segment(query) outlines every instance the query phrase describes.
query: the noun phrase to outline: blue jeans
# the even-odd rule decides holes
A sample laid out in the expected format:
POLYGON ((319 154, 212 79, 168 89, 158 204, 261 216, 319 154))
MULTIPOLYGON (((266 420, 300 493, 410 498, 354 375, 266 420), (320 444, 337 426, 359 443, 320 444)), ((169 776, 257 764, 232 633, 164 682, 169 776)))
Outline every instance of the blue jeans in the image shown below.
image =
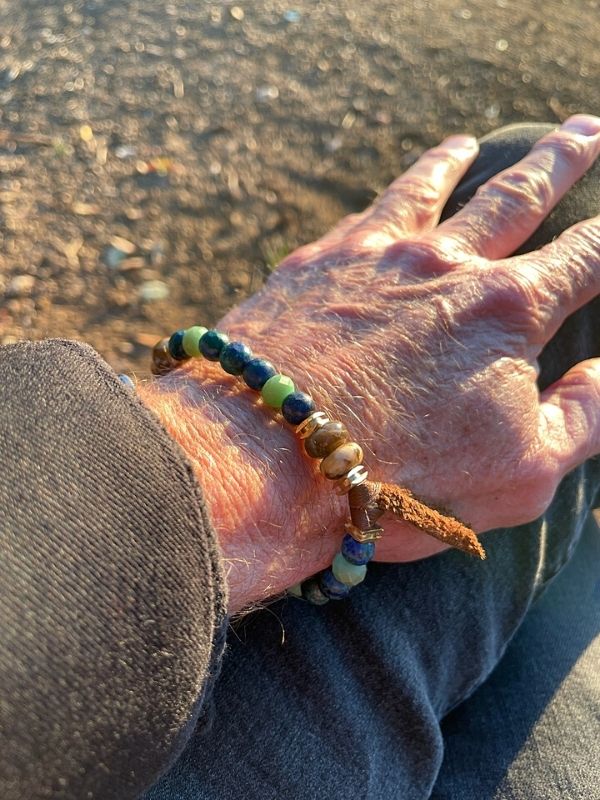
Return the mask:
MULTIPOLYGON (((545 516, 528 525, 486 533, 483 539, 489 557, 483 564, 455 551, 410 564, 371 564, 366 581, 345 600, 317 608, 289 597, 250 615, 232 626, 210 713, 196 731, 178 762, 144 797, 148 800, 296 800, 372 798, 376 800, 565 800, 600 798, 600 690, 592 665, 598 653, 600 622, 600 583, 596 577, 600 556, 600 536, 592 525, 581 535, 600 492, 600 459, 596 457, 566 476, 545 516)), ((600 354, 600 303, 598 298, 568 320, 540 357, 540 385, 545 387, 581 359, 600 354)), ((504 128, 483 140, 480 156, 450 200, 444 216, 455 212, 489 176, 522 157, 549 126, 532 125, 504 128)), ((598 165, 572 190, 522 250, 534 249, 577 221, 600 213, 600 169, 598 165)))

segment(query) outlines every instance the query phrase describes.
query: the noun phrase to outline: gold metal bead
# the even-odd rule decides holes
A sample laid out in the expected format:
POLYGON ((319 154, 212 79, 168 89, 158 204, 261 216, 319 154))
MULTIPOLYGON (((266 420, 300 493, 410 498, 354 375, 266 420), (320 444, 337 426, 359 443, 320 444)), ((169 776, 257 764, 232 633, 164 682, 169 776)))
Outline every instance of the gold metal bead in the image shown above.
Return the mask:
POLYGON ((368 472, 362 463, 350 469, 348 473, 335 483, 335 490, 338 495, 343 495, 348 493, 353 488, 360 485, 366 481, 368 477, 368 472))
POLYGON ((302 439, 306 439, 316 430, 331 421, 324 412, 319 411, 315 411, 295 428, 295 433, 302 439))
POLYGON ((345 524, 345 532, 360 543, 373 542, 381 538, 384 532, 382 528, 378 526, 374 526, 366 530, 362 530, 350 522, 348 520, 345 524))
POLYGON ((151 372, 155 375, 163 375, 176 368, 180 364, 171 355, 168 348, 169 338, 162 338, 154 347, 152 353, 151 372))

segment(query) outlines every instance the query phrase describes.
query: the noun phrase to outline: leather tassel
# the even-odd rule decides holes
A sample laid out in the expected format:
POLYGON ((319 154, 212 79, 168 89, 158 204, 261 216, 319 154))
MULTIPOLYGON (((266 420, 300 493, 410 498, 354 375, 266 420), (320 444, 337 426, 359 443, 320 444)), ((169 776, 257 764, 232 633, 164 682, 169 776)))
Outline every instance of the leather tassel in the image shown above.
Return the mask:
POLYGON ((393 484, 380 483, 376 484, 366 481, 363 485, 365 494, 369 499, 369 505, 375 505, 383 511, 390 512, 424 532, 451 546, 476 556, 483 560, 486 556, 485 551, 473 530, 452 516, 443 513, 427 505, 414 497, 409 490, 393 484))

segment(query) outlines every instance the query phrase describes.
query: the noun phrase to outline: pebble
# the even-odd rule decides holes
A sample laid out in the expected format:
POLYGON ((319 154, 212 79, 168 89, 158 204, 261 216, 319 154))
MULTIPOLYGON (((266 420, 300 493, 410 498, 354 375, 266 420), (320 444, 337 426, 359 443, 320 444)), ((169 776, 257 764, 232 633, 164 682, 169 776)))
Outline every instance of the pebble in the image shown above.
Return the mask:
POLYGON ((279 91, 277 87, 272 85, 268 85, 266 86, 258 87, 256 90, 256 99, 260 102, 265 102, 279 98, 279 91))
POLYGON ((14 276, 9 282, 7 288, 7 294, 14 296, 25 296, 30 294, 35 284, 35 277, 30 275, 23 274, 14 276))
POLYGON ((76 201, 72 206, 72 210, 75 214, 83 216, 87 216, 99 214, 101 210, 99 205, 95 204, 76 201))
POLYGON ((115 156, 120 159, 123 160, 137 155, 137 148, 132 146, 123 145, 115 148, 115 156))
POLYGON ((138 293, 140 299, 144 302, 151 302, 163 300, 169 297, 170 291, 168 287, 164 282, 157 280, 145 281, 140 287, 138 293))
POLYGON ((242 21, 245 16, 244 12, 242 8, 238 6, 233 6, 229 12, 231 17, 237 21, 242 21))
POLYGON ((126 256, 123 252, 111 245, 104 249, 101 257, 104 264, 112 269, 118 268, 126 256))
POLYGON ((122 253, 126 255, 132 255, 136 251, 137 247, 134 243, 122 237, 118 236, 114 236, 111 240, 110 244, 114 248, 122 253))

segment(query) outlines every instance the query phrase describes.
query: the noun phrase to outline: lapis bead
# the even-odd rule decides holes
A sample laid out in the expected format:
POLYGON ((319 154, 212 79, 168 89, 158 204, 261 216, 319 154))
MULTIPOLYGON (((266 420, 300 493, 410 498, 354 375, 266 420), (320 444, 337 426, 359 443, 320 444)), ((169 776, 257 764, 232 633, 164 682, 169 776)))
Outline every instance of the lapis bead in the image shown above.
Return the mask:
POLYGON ((324 605, 330 600, 320 589, 318 580, 311 578, 302 583, 302 595, 306 600, 315 605, 324 605))
POLYGON ((321 574, 319 583, 319 587, 324 595, 331 599, 344 599, 349 593, 351 587, 336 579, 331 569, 326 569, 321 574))
POLYGON ((213 329, 204 333, 199 342, 199 348, 203 356, 211 361, 218 361, 222 350, 229 342, 229 337, 225 334, 213 329))
POLYGON ((350 535, 346 534, 342 540, 341 553, 348 562, 355 565, 366 565, 373 557, 375 549, 375 542, 369 542, 361 543, 357 541, 350 535))
POLYGON ((293 425, 298 425, 306 419, 315 409, 315 404, 312 398, 308 395, 300 391, 296 391, 288 395, 285 399, 281 407, 283 415, 287 422, 293 425))
POLYGON ((174 332, 169 339, 168 346, 169 353, 172 358, 178 361, 182 361, 189 358, 183 347, 183 337, 186 330, 179 330, 174 332))
POLYGON ((260 392, 265 383, 272 377, 277 374, 276 368, 267 360, 259 358, 252 358, 245 366, 243 370, 243 378, 246 384, 252 389, 260 392))
POLYGON ((118 377, 122 384, 131 390, 135 390, 135 384, 132 379, 128 375, 124 374, 119 374, 118 377))
POLYGON ((232 342, 224 346, 220 354, 219 360, 222 367, 227 373, 234 375, 240 375, 249 361, 252 360, 252 353, 249 347, 239 342, 232 342))

